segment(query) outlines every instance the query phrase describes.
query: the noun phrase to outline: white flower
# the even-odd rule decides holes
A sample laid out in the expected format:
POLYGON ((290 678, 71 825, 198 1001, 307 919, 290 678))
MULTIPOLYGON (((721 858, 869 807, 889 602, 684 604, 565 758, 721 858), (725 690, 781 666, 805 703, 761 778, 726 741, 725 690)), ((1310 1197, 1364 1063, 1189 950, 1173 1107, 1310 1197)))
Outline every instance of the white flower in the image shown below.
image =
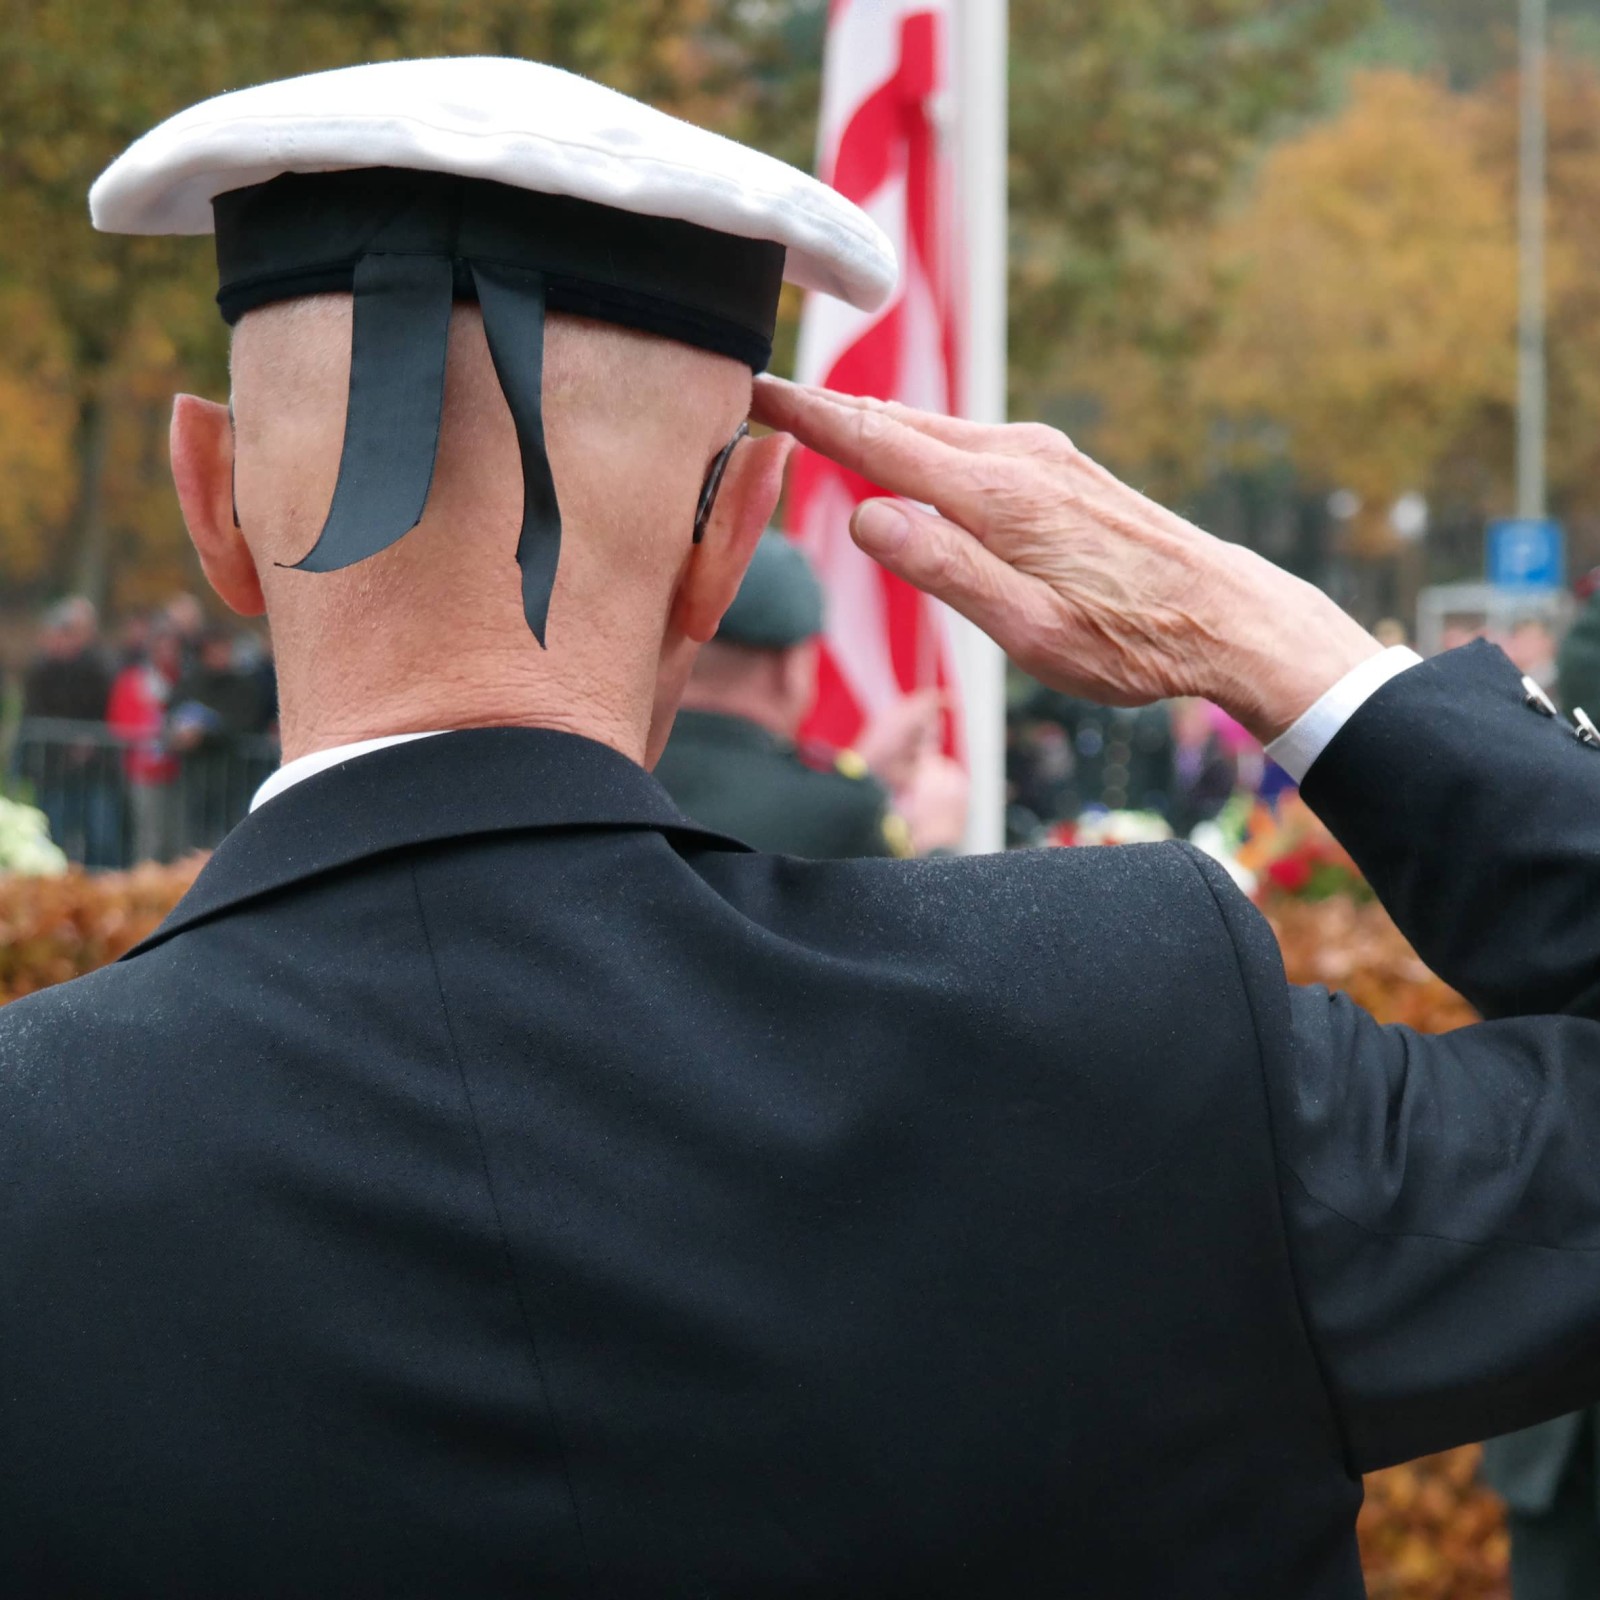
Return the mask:
POLYGON ((1167 821, 1156 812, 1118 811, 1089 811, 1078 819, 1075 842, 1081 845, 1112 845, 1161 842, 1172 838, 1172 831, 1167 821))
POLYGON ((1253 896, 1258 886, 1257 875, 1239 862, 1223 829, 1215 821, 1200 822, 1190 834, 1190 842, 1198 849, 1218 863, 1227 871, 1234 882, 1246 895, 1253 896))
POLYGON ((0 876, 7 873, 29 876, 58 876, 69 870, 65 854, 50 840, 48 820, 43 812, 0 796, 0 876))

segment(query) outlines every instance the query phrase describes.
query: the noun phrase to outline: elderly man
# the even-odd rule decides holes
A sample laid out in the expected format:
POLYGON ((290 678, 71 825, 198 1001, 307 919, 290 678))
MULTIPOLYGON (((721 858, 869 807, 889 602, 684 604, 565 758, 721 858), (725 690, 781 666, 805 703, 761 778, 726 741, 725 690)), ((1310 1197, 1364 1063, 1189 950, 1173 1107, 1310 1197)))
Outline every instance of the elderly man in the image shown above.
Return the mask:
MULTIPOLYGON (((0 1011, 0 1592, 22 1596, 1092 1596, 1110 1600, 1348 1600, 1362 1592, 1353 1533, 1362 1471, 1600 1398, 1600 760, 1487 645, 1424 665, 1388 654, 1321 594, 1145 500, 1044 428, 984 429, 762 381, 758 341, 714 351, 706 309, 743 283, 740 238, 782 241, 793 274, 876 304, 869 230, 795 177, 523 63, 452 62, 370 68, 212 104, 130 153, 95 199, 103 223, 200 228, 216 192, 237 431, 222 404, 180 399, 172 429, 176 485, 201 561, 225 601, 271 616, 282 673, 285 768, 161 930, 121 964, 0 1011), (1286 986, 1268 927, 1221 873, 1184 845, 930 862, 804 862, 750 852, 686 823, 646 772, 777 498, 788 437, 741 438, 750 412, 926 508, 875 500, 853 524, 864 550, 957 606, 1056 688, 1115 702, 1204 694, 1273 743, 1438 968, 1498 1020, 1436 1040, 1378 1026, 1345 999, 1286 986), (521 193, 537 180, 583 202, 552 231, 515 228, 521 193), (690 234, 635 224, 711 194, 690 234), (359 216, 355 254, 317 251, 359 216)), ((771 330, 776 274, 735 318, 771 330)))

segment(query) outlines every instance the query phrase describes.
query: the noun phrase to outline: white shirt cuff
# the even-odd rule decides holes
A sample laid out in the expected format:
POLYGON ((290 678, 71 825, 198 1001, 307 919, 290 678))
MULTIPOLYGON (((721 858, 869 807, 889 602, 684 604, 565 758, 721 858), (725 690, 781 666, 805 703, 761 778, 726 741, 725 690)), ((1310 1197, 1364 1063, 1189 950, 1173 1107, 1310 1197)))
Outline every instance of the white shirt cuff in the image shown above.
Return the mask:
POLYGON ((1338 733, 1372 695, 1399 674, 1421 663, 1422 658, 1410 648, 1395 646, 1369 658, 1349 672, 1296 721, 1290 729, 1266 747, 1266 754, 1300 784, 1310 769, 1338 733))

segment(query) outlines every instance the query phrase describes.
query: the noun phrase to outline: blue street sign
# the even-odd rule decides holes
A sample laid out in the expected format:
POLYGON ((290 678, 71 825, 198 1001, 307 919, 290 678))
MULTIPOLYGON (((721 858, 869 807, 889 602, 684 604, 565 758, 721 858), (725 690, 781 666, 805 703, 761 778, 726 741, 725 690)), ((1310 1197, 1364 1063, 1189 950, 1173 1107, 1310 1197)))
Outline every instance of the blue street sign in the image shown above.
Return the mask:
POLYGON ((1535 590, 1558 588, 1563 585, 1565 576, 1564 534, 1560 523, 1552 519, 1507 519, 1490 523, 1487 534, 1486 573, 1488 583, 1501 588, 1535 590))

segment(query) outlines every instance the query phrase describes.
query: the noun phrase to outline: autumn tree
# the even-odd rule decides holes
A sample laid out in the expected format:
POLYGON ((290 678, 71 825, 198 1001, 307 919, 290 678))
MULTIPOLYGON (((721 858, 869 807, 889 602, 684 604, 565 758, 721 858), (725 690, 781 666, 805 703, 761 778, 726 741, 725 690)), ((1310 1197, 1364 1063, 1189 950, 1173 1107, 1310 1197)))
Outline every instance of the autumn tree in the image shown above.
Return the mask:
MULTIPOLYGON (((1518 82, 1506 75, 1459 94, 1435 77, 1389 72, 1357 77, 1345 108, 1276 147, 1220 223, 1165 233, 1150 250, 1161 288, 1158 310, 1132 336, 1080 334, 1066 363, 1097 420, 1094 444, 1167 497, 1193 493, 1223 475, 1285 465, 1308 494, 1350 488, 1363 502, 1351 549, 1381 559, 1393 554, 1386 511, 1401 492, 1423 490, 1436 509, 1435 577, 1460 577, 1477 569, 1483 521, 1511 510, 1514 451, 1518 82)), ((1581 60, 1556 61, 1549 82, 1550 474, 1552 509, 1572 527, 1577 561, 1600 561, 1600 275, 1600 69, 1581 60)))
POLYGON ((1158 312, 1165 279, 1153 252, 1171 231, 1203 224, 1234 187, 1243 166, 1288 116, 1316 108, 1323 93, 1326 55, 1375 16, 1377 0, 1116 0, 1115 4, 1063 4, 1058 0, 1012 0, 1013 385, 1021 408, 1033 411, 1059 377, 1053 366, 1064 342, 1091 325, 1123 332, 1158 312))
POLYGON ((0 573, 18 582, 38 572, 100 594, 115 574, 117 554, 137 554, 171 577, 178 568, 181 537, 163 479, 164 396, 183 381, 220 384, 225 337, 212 307, 208 251, 194 242, 97 237, 88 229, 84 197, 93 178, 131 140, 183 105, 242 84, 359 61, 432 54, 497 53, 522 55, 566 65, 700 121, 741 131, 759 125, 763 82, 758 72, 775 26, 735 0, 281 0, 273 7, 223 6, 191 0, 132 6, 124 0, 0 0, 0 79, 7 87, 0 118, 0 292, 0 313, 35 324, 53 357, 19 360, 9 337, 0 358, 0 415, 25 414, 32 439, 18 429, 0 452, 27 450, 33 487, 0 512, 0 573))
MULTIPOLYGON (((1236 284, 1232 314, 1195 375, 1210 405, 1237 420, 1268 419, 1282 427, 1287 455, 1309 480, 1353 490, 1378 517, 1405 492, 1429 488, 1457 438, 1481 407, 1508 404, 1514 389, 1515 253, 1504 200, 1476 152, 1473 107, 1431 80, 1384 72, 1363 79, 1343 116, 1277 149, 1265 164, 1250 204, 1216 239, 1222 269, 1236 284)), ((1382 522, 1364 529, 1368 538, 1384 538, 1382 522)))

